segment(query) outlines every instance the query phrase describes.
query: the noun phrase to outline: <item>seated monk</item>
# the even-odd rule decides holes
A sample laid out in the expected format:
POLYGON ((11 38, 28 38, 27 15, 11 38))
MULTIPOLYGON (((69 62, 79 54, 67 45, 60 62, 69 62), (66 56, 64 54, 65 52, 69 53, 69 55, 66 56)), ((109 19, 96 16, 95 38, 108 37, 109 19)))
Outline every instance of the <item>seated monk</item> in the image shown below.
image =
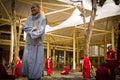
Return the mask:
POLYGON ((69 67, 67 66, 65 66, 63 72, 62 70, 61 75, 65 75, 69 74, 69 67))
POLYGON ((9 75, 6 70, 4 66, 0 63, 0 79, 5 80, 15 80, 15 76, 13 75, 9 75))

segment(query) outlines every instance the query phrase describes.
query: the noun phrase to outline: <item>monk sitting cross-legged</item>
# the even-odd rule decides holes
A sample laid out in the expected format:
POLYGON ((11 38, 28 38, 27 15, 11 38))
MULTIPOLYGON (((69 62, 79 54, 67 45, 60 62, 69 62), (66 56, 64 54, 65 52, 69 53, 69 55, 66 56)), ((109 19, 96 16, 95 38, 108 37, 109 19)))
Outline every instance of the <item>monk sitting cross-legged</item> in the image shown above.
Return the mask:
POLYGON ((67 66, 65 66, 63 72, 62 70, 61 75, 65 75, 69 74, 69 67, 67 66))

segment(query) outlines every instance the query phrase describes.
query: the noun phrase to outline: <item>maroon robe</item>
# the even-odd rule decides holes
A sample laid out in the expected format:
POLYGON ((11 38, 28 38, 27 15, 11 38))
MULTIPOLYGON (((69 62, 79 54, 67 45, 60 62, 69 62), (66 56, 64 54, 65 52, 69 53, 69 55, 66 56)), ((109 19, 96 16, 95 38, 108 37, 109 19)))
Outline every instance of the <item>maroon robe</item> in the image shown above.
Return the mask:
POLYGON ((110 80, 109 72, 107 67, 101 66, 97 69, 96 74, 96 80, 110 80))
POLYGON ((106 66, 110 69, 111 73, 111 76, 112 80, 115 80, 115 69, 117 65, 117 60, 115 60, 115 56, 116 52, 112 50, 113 51, 108 51, 107 54, 107 60, 106 61, 108 65, 106 66))
POLYGON ((112 50, 113 51, 108 51, 107 54, 107 60, 105 61, 107 61, 109 65, 116 67, 117 64, 116 63, 115 56, 116 52, 112 50))

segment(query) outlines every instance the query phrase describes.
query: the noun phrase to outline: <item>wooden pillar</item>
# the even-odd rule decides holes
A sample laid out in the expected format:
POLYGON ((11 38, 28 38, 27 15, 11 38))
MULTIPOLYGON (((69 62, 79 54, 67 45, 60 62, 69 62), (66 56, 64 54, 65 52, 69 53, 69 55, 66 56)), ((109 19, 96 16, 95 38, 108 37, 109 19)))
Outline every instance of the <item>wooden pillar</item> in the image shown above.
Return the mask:
POLYGON ((114 38, 115 40, 114 35, 114 26, 112 26, 112 32, 111 37, 112 35, 111 39, 112 37, 112 49, 115 50, 115 43, 114 38))
POLYGON ((51 52, 51 47, 49 45, 49 56, 52 57, 51 52))
POLYGON ((104 61, 105 61, 107 53, 107 41, 106 37, 107 35, 105 33, 104 38, 104 61))
POLYGON ((73 35, 73 70, 77 69, 76 68, 76 63, 75 59, 76 55, 75 56, 76 52, 76 32, 74 28, 73 35))
POLYGON ((70 57, 68 52, 67 58, 68 60, 67 59, 68 62, 66 63, 70 64, 71 60, 70 62, 70 57))
POLYGON ((64 50, 64 65, 66 65, 66 50, 64 50))
MULTIPOLYGON (((11 17, 12 21, 11 19, 11 24, 13 28, 14 40, 14 49, 13 47, 14 55, 14 59, 13 57, 14 61, 14 67, 15 65, 16 67, 18 56, 19 51, 18 40, 17 34, 16 21, 16 17, 15 4, 15 0, 12 0, 11 3, 11 13, 12 17, 11 15, 12 19, 11 17)), ((13 72, 15 72, 15 66, 14 68, 13 72)))
POLYGON ((11 25, 11 38, 10 49, 9 62, 9 64, 12 63, 13 57, 14 43, 14 36, 13 29, 13 25, 11 25))
POLYGON ((53 48, 53 61, 52 59, 53 66, 53 70, 55 67, 55 48, 53 48))
POLYGON ((78 41, 80 40, 77 40, 77 70, 80 70, 80 59, 79 50, 80 50, 78 41))
POLYGON ((79 57, 79 48, 78 39, 77 42, 77 64, 81 63, 80 62, 79 57))
POLYGON ((47 58, 49 58, 50 54, 50 45, 48 41, 47 43, 47 58))
POLYGON ((100 64, 100 46, 98 46, 98 67, 100 64))
MULTIPOLYGON (((19 17, 19 26, 18 37, 17 36, 18 42, 18 49, 19 47, 21 34, 22 32, 22 26, 23 28, 21 20, 19 17)), ((19 49, 18 50, 19 53, 19 49)))

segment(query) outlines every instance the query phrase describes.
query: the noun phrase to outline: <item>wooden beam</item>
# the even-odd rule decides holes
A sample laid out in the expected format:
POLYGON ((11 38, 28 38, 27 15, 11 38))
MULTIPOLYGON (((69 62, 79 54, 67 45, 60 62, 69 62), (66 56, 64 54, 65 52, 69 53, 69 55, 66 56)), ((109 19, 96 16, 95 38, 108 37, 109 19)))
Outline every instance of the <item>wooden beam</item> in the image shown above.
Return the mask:
MULTIPOLYGON (((54 45, 50 45, 51 48, 55 46, 55 49, 58 50, 62 50, 66 49, 68 51, 72 51, 73 48, 68 46, 64 46, 54 45)), ((0 39, 0 45, 10 45, 10 40, 0 39)), ((23 47, 24 47, 25 43, 25 42, 20 41, 20 46, 23 47)), ((48 48, 46 46, 45 44, 45 48, 48 48)))
MULTIPOLYGON (((104 45, 104 41, 98 41, 96 42, 91 42, 90 45, 104 45)), ((82 42, 81 46, 85 46, 84 42, 83 44, 82 42)), ((106 41, 106 43, 109 43, 111 41, 106 41)))
MULTIPOLYGON (((71 37, 65 36, 53 34, 51 33, 46 33, 46 35, 49 35, 59 37, 64 38, 66 39, 60 40, 55 40, 55 42, 59 42, 63 41, 67 40, 66 41, 74 39, 71 37)), ((111 34, 109 33, 99 33, 97 34, 92 34, 92 37, 97 36, 108 34, 111 34)), ((4 31, 0 30, 0 33, 12 34, 10 32, 6 31, 4 31)), ((77 39, 82 39, 83 38, 84 40, 84 36, 79 36, 81 37, 77 37, 77 39)), ((22 34, 21 34, 22 36, 24 35, 22 34)))
POLYGON ((0 21, 1 21, 9 22, 10 24, 10 20, 9 19, 5 19, 1 18, 0 21))
POLYGON ((0 27, 7 24, 10 24, 6 22, 1 24, 0 23, 0 27))
POLYGON ((5 11, 9 19, 10 21, 11 19, 10 14, 8 12, 6 8, 2 2, 1 0, 0 1, 0 3, 3 8, 5 11))
MULTIPOLYGON (((1 23, 7 23, 7 24, 11 25, 10 22, 12 22, 8 19, 6 19, 0 18, 1 23), (3 21, 4 22, 2 22, 2 21, 3 21)), ((17 25, 19 22, 17 19, 16 21, 17 25)), ((21 24, 23 24, 22 22, 21 24)))
MULTIPOLYGON (((45 14, 46 16, 49 15, 61 12, 69 10, 75 8, 73 7, 69 7, 71 8, 66 8, 59 10, 54 11, 46 13, 45 14)), ((28 18, 23 18, 25 19, 21 19, 21 21, 24 21, 28 18)))
MULTIPOLYGON (((57 10, 52 8, 47 7, 44 7, 47 9, 53 11, 57 10)), ((68 14, 66 15, 71 15, 71 13, 65 12, 59 12, 61 13, 68 14)))
MULTIPOLYGON (((72 7, 72 5, 59 4, 55 3, 45 2, 43 0, 43 4, 55 6, 66 7, 72 7)), ((29 4, 36 3, 41 4, 41 2, 39 1, 27 0, 16 0, 18 1, 29 4)))
MULTIPOLYGON (((8 31, 4 31, 0 30, 0 34, 1 33, 11 34, 12 33, 8 31)), ((20 35, 25 36, 23 34, 20 35)), ((17 34, 18 34, 18 33, 17 32, 17 34)))
MULTIPOLYGON (((0 39, 0 45, 10 45, 10 40, 0 39)), ((24 47, 25 43, 26 42, 20 41, 20 46, 23 47, 24 47)))
POLYGON ((71 37, 65 36, 53 34, 51 33, 46 33, 44 34, 49 35, 59 37, 63 38, 74 39, 71 37))
POLYGON ((73 7, 68 7, 70 8, 66 8, 59 10, 58 10, 51 12, 46 13, 45 15, 49 15, 61 12, 69 10, 75 8, 73 7))
MULTIPOLYGON (((96 28, 92 29, 93 31, 100 32, 111 33, 111 31, 106 30, 94 29, 96 28)), ((75 28, 78 28, 84 30, 84 27, 80 26, 76 26, 75 28)))
MULTIPOLYGON (((10 40, 0 39, 0 45, 10 45, 10 40)), ((49 45, 52 47, 53 46, 60 48, 61 48, 74 49, 72 47, 66 46, 53 45, 49 45)), ((95 42, 91 42, 90 45, 100 44, 99 45, 101 44, 102 46, 104 44, 104 40, 102 43, 102 41, 99 41, 95 42)), ((25 43, 24 41, 20 41, 20 46, 23 47, 24 47, 25 43)), ((106 41, 106 43, 109 43, 111 41, 106 41)), ((82 46, 86 44, 84 44, 84 43, 80 45, 82 46)))
MULTIPOLYGON (((111 32, 109 33, 104 33, 92 34, 92 37, 97 36, 108 34, 112 33, 111 32)), ((85 37, 83 36, 79 36, 81 37, 77 37, 77 39, 80 39, 85 37)))
POLYGON ((98 20, 95 21, 95 24, 98 23, 106 21, 110 20, 108 21, 119 19, 120 17, 120 15, 115 15, 117 16, 114 16, 110 17, 112 16, 98 20))

